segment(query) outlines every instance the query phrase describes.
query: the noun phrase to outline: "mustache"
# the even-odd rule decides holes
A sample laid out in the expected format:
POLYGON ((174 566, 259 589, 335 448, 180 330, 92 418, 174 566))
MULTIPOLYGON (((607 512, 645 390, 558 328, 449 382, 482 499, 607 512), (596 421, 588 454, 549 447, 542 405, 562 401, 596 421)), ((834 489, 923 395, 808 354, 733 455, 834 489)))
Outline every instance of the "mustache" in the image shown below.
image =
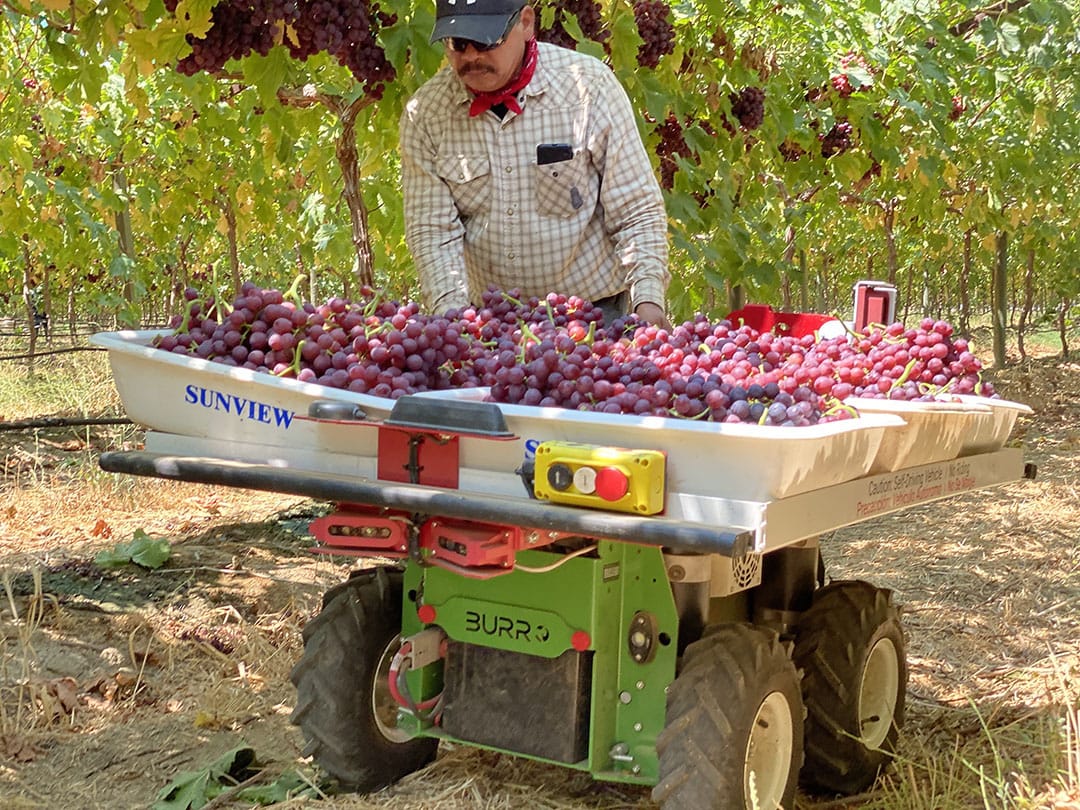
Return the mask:
POLYGON ((461 66, 458 71, 460 75, 467 75, 473 73, 493 73, 495 72, 493 68, 487 65, 480 63, 469 63, 471 64, 461 66))

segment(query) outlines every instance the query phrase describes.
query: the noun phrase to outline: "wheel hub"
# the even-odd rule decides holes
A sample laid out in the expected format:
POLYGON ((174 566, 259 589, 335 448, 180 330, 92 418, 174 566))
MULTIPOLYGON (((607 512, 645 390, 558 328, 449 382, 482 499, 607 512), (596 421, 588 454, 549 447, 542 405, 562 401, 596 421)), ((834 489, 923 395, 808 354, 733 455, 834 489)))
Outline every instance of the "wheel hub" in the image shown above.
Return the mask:
POLYGON ((395 743, 405 743, 411 739, 410 734, 398 727, 397 720, 399 706, 392 696, 389 687, 389 676, 391 663, 395 653, 401 645, 400 635, 396 635, 387 645, 380 657, 371 694, 372 714, 379 731, 388 741, 395 743))
POLYGON ((773 691, 764 698, 754 718, 747 744, 744 771, 744 790, 747 806, 767 810, 775 810, 780 806, 788 779, 792 753, 793 725, 791 708, 785 696, 780 691, 773 691))
POLYGON ((859 718, 862 743, 870 749, 878 749, 885 740, 892 725, 900 686, 899 657, 895 646, 889 638, 881 638, 871 648, 865 664, 859 698, 859 718))

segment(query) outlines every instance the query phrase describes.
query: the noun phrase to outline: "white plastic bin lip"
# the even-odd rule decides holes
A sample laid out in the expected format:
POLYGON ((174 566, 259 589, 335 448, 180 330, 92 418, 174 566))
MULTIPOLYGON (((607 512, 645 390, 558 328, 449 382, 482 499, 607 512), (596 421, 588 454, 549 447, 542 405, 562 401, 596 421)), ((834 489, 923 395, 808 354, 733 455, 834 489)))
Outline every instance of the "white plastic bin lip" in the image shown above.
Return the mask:
POLYGON ((939 399, 927 401, 894 400, 885 398, 849 397, 844 403, 861 412, 865 411, 877 413, 914 414, 953 413, 989 413, 990 407, 984 403, 990 400, 985 397, 966 397, 964 401, 951 401, 947 399, 939 399))
POLYGON ((189 373, 193 371, 204 372, 229 379, 289 390, 315 398, 341 400, 355 403, 379 413, 389 412, 393 405, 393 400, 288 378, 190 356, 177 354, 160 349, 150 344, 155 337, 172 334, 174 329, 158 330, 129 330, 96 333, 90 336, 89 342, 110 351, 144 358, 189 373))
POLYGON ((945 394, 940 401, 947 402, 954 400, 961 403, 984 406, 993 409, 1003 409, 1016 411, 1020 414, 1029 415, 1035 413, 1031 407, 1023 403, 1002 398, 968 394, 945 394))

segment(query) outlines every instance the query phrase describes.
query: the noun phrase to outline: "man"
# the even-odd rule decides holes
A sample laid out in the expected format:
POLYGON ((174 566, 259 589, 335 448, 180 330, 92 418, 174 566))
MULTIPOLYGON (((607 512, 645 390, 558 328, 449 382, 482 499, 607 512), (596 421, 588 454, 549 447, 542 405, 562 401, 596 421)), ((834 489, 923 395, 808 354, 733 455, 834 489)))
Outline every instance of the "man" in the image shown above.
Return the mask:
POLYGON ((535 40, 536 13, 522 0, 436 0, 436 23, 430 40, 443 42, 448 64, 418 90, 402 114, 400 136, 407 243, 416 263, 425 303, 431 312, 476 302, 488 284, 542 297, 549 292, 580 296, 602 305, 608 317, 634 312, 648 322, 670 327, 665 314, 665 294, 668 281, 666 217, 662 195, 638 131, 628 97, 610 69, 597 59, 535 40))

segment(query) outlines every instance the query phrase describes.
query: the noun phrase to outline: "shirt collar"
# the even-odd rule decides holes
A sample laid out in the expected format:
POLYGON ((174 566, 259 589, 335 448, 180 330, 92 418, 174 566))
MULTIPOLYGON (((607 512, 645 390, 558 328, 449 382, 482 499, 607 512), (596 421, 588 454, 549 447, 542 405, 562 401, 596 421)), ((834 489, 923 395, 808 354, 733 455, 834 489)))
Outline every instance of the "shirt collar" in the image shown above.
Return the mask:
MULTIPOLYGON (((526 97, 533 97, 543 95, 550 86, 551 77, 547 67, 550 60, 545 60, 545 51, 552 46, 547 43, 538 42, 539 51, 537 65, 533 78, 523 92, 526 97)), ((445 68, 448 72, 452 80, 453 92, 452 102, 456 105, 467 105, 471 103, 473 96, 460 78, 448 64, 445 68)))

